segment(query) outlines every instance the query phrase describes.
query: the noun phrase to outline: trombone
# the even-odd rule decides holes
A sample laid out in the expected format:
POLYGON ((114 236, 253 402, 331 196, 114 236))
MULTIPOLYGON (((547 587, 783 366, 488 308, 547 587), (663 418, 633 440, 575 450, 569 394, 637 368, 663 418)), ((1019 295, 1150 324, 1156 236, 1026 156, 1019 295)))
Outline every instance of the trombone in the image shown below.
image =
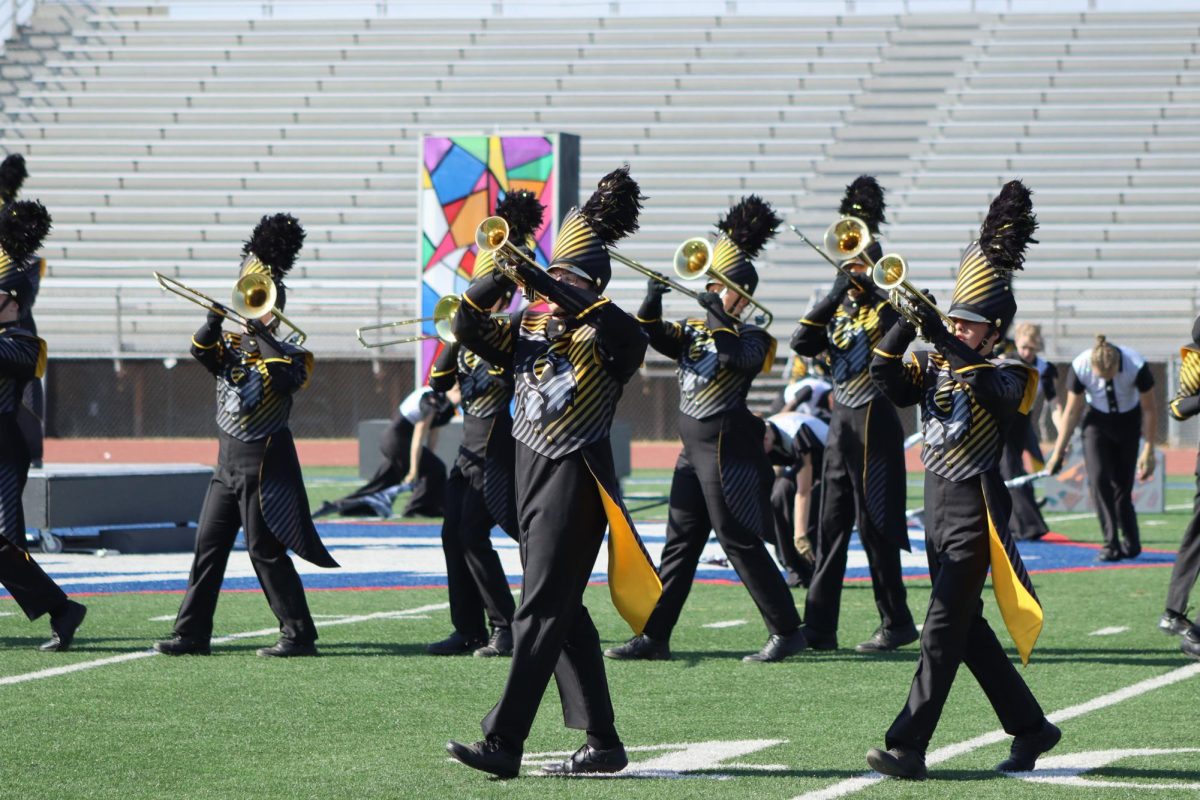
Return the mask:
POLYGON ((678 276, 686 280, 693 280, 705 277, 711 282, 718 282, 747 302, 752 307, 758 310, 755 322, 763 328, 769 327, 773 320, 773 315, 766 307, 724 274, 712 269, 713 248, 705 237, 694 237, 683 242, 677 249, 673 259, 674 270, 678 276))
POLYGON ((870 267, 875 265, 865 253, 866 248, 871 244, 872 240, 869 228, 861 219, 851 216, 844 216, 829 226, 823 237, 824 248, 819 247, 810 240, 794 225, 787 226, 807 244, 836 269, 848 278, 861 290, 863 286, 856 280, 856 275, 830 256, 830 252, 836 252, 842 261, 858 258, 865 260, 870 267))
POLYGON ((922 302, 933 309, 948 329, 953 330, 954 326, 952 320, 925 295, 907 280, 908 270, 907 262, 902 256, 895 254, 885 254, 872 268, 872 278, 876 285, 888 292, 888 301, 906 319, 917 328, 921 327, 921 321, 916 309, 922 302))
POLYGON ((432 317, 406 319, 363 326, 356 329, 356 337, 362 346, 369 349, 436 339, 449 344, 455 341, 452 331, 453 320, 461 303, 460 297, 456 295, 448 295, 441 298, 435 305, 432 317), (364 332, 389 329, 428 322, 433 321, 436 333, 415 335, 371 343, 364 338, 364 332))
POLYGON ((209 296, 155 270, 154 275, 160 287, 223 317, 249 330, 251 321, 270 313, 293 331, 285 340, 298 346, 306 341, 307 335, 274 306, 277 298, 277 290, 271 277, 265 273, 249 272, 241 276, 236 283, 229 306, 222 305, 209 296))

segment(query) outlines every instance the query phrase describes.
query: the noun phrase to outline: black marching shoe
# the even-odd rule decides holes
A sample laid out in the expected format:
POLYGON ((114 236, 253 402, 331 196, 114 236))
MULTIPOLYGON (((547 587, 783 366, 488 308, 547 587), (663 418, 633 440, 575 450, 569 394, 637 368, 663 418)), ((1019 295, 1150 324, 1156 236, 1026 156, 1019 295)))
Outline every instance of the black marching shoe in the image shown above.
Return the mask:
POLYGON ((426 645, 425 649, 428 654, 442 656, 465 655, 471 654, 478 649, 484 647, 487 643, 482 639, 463 636, 458 631, 454 631, 446 639, 426 645))
POLYGON ((744 662, 777 662, 803 651, 808 647, 807 639, 802 629, 797 629, 791 633, 784 635, 772 634, 759 652, 742 657, 744 662))
POLYGON ((883 775, 902 779, 915 780, 925 780, 927 776, 924 752, 900 747, 894 747, 887 750, 881 750, 873 748, 868 751, 866 758, 868 765, 877 772, 883 775))
POLYGON ((611 659, 622 660, 671 660, 671 655, 668 641, 661 641, 655 640, 644 634, 632 638, 623 645, 605 650, 604 656, 611 659))
POLYGON ((891 651, 919 640, 919 634, 914 624, 898 629, 888 629, 881 626, 877 628, 870 639, 857 645, 854 650, 859 653, 875 653, 891 651))
POLYGON ((606 749, 596 749, 589 744, 585 744, 563 762, 548 765, 543 768, 543 773, 551 775, 572 775, 619 772, 628 765, 628 758, 624 746, 619 744, 615 747, 606 749))
POLYGON ((1185 635, 1192 626, 1192 622, 1183 615, 1168 610, 1164 612, 1158 623, 1158 629, 1164 633, 1171 635, 1181 636, 1185 635))
POLYGON ((1200 659, 1200 627, 1193 626, 1180 638, 1180 650, 1185 654, 1193 658, 1200 659))
POLYGON ((495 629, 492 634, 487 644, 474 650, 473 657, 486 658, 504 656, 511 656, 513 651, 513 638, 510 629, 495 629))
POLYGON ((1126 539, 1122 541, 1121 550, 1121 556, 1125 559, 1136 559, 1142 552, 1142 548, 1139 541, 1131 541, 1126 539))
POLYGON ((286 639, 281 638, 275 645, 258 649, 256 653, 259 657, 276 658, 307 657, 317 656, 318 652, 314 643, 299 643, 286 639))
POLYGON ((1123 557, 1121 551, 1112 549, 1105 547, 1100 550, 1097 556, 1097 560, 1101 562, 1112 562, 1119 561, 1123 557))
POLYGON ((452 741, 446 743, 446 750, 454 758, 468 767, 503 778, 514 778, 519 775, 522 752, 514 752, 506 748, 498 737, 490 736, 484 740, 470 745, 452 741))
POLYGON ((819 651, 832 651, 838 649, 838 640, 836 634, 829 635, 817 632, 807 627, 801 628, 804 633, 808 644, 808 649, 819 651))
POLYGON ((67 600, 63 608, 56 613, 52 613, 50 618, 51 638, 46 642, 39 646, 39 650, 46 652, 63 652, 69 650, 75 634, 85 617, 87 612, 86 606, 71 600, 67 600))
POLYGON ((155 642, 152 648, 158 653, 171 656, 194 655, 211 655, 211 649, 209 640, 194 639, 178 635, 174 635, 171 639, 155 642))
POLYGON ((1034 769, 1037 758, 1057 745, 1062 736, 1061 729, 1044 719, 1041 727, 1036 733, 1016 736, 1011 744, 1009 757, 996 766, 998 772, 1028 772, 1034 769))

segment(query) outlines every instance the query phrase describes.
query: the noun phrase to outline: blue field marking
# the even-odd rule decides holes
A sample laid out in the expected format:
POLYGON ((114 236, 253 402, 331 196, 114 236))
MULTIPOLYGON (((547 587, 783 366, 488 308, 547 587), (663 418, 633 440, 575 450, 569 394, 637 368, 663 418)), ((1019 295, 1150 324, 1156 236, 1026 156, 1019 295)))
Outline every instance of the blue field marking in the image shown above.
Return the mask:
MULTIPOLYGON (((337 521, 317 524, 324 541, 343 569, 323 570, 293 558, 307 588, 318 590, 442 587, 446 582, 440 523, 337 521)), ((192 555, 188 553, 148 555, 37 554, 33 556, 68 593, 79 595, 142 592, 179 592, 185 588, 192 555)), ((1137 560, 1103 564, 1096 562, 1099 545, 1061 541, 1019 542, 1019 549, 1031 574, 1136 567, 1166 567, 1174 562, 1173 552, 1145 552, 1137 560)), ((240 537, 239 544, 229 561, 224 588, 231 590, 256 590, 259 586, 240 537)), ((738 582, 734 569, 706 562, 724 556, 713 537, 704 553, 696 579, 717 582, 738 582)), ((520 565, 517 544, 496 528, 492 540, 512 585, 520 584, 520 565)), ((918 578, 929 573, 920 529, 913 532, 913 552, 902 552, 902 569, 907 577, 918 578)), ((866 555, 856 535, 849 548, 847 580, 862 581, 870 579, 866 555)), ((648 550, 657 564, 666 538, 664 522, 644 522, 638 526, 648 550)), ((606 581, 606 548, 602 548, 593 581, 606 581)))

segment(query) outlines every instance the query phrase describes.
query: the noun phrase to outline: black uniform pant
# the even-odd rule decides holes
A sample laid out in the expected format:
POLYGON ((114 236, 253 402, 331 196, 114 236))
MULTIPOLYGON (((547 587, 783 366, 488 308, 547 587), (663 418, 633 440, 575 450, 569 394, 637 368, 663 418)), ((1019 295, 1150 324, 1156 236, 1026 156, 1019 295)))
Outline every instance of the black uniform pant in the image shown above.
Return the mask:
POLYGON ((903 433, 893 405, 878 398, 859 408, 836 406, 824 454, 820 507, 821 517, 814 575, 806 597, 805 626, 824 637, 836 637, 840 616, 840 602, 847 564, 850 539, 856 521, 868 562, 875 602, 884 629, 902 629, 913 625, 902 575, 899 544, 873 521, 868 504, 880 505, 878 517, 896 517, 887 523, 900 528, 906 524, 903 518, 903 484, 906 480, 903 464, 903 433), (894 466, 886 477, 886 483, 901 482, 900 498, 894 509, 874 486, 868 497, 865 477, 870 457, 875 468, 877 462, 888 463, 887 451, 894 466))
MULTIPOLYGON (((565 725, 604 739, 616 739, 614 718, 599 637, 582 598, 608 525, 597 484, 581 450, 558 459, 545 458, 519 443, 516 448, 516 486, 523 574, 521 597, 512 622, 514 648, 508 678, 500 699, 481 724, 485 735, 499 735, 509 747, 520 749, 529 732, 552 673, 558 685, 565 725)), ((594 446, 609 447, 607 439, 594 446)))
POLYGON ((175 624, 175 634, 186 638, 207 640, 211 638, 216 606, 228 559, 240 527, 244 529, 250 558, 269 605, 279 621, 282 638, 301 644, 311 644, 317 639, 317 632, 307 605, 302 582, 284 545, 275 538, 262 515, 258 481, 267 440, 247 444, 223 435, 218 464, 206 496, 198 524, 195 553, 188 584, 175 624))
POLYGON ((1082 426, 1084 457, 1093 499, 1101 526, 1105 548, 1114 551, 1121 550, 1117 529, 1123 534, 1127 549, 1140 549, 1140 538, 1137 516, 1132 497, 1141 427, 1140 407, 1125 413, 1105 414, 1089 409, 1085 414, 1082 426))
MULTIPOLYGON (((795 475, 788 470, 773 479, 770 498, 773 524, 768 536, 764 540, 773 545, 777 560, 788 572, 790 581, 793 577, 805 586, 810 585, 814 570, 813 563, 801 556, 795 545, 795 501, 797 487, 795 475)), ((818 480, 811 488, 806 533, 811 547, 815 547, 819 526, 819 500, 820 484, 818 480)))
POLYGON ((28 618, 33 620, 57 608, 67 601, 67 596, 62 590, 23 549, 0 537, 0 583, 13 597, 28 618))
MULTIPOLYGON (((1012 509, 1008 525, 1017 540, 1031 540, 1041 538, 1049 529, 1038 507, 1032 482, 1010 489, 1012 509)), ((1025 415, 1017 415, 1007 436, 1000 464, 1000 476, 1006 481, 1026 475, 1023 456, 1033 432, 1031 419, 1025 415)))
POLYGON ((1007 733, 1018 736, 1038 730, 1045 715, 982 614, 982 594, 990 563, 987 510, 979 476, 962 482, 949 481, 926 469, 925 486, 926 547, 932 584, 930 603, 921 636, 920 657, 907 702, 885 737, 888 748, 898 746, 926 751, 961 662, 965 663, 983 690, 1007 733))
POLYGON ((677 462, 669 496, 669 515, 665 543, 659 567, 659 575, 663 588, 662 594, 644 629, 645 634, 656 640, 668 641, 692 587, 700 556, 713 531, 736 572, 750 594, 770 634, 785 634, 798 629, 800 621, 792 596, 779 570, 763 544, 765 528, 770 524, 768 486, 751 487, 761 507, 762 527, 751 529, 734 515, 721 478, 721 468, 732 468, 721 460, 737 454, 746 459, 753 452, 763 459, 763 468, 768 471, 760 430, 755 438, 740 430, 726 431, 732 440, 740 434, 750 442, 722 441, 722 416, 700 421, 681 416, 680 425, 684 449, 677 462))
POLYGON ((1185 615, 1189 596, 1200 573, 1200 470, 1197 474, 1197 487, 1193 505, 1193 517, 1186 530, 1178 552, 1171 576, 1166 606, 1166 610, 1185 615))
MULTIPOLYGON (((491 530, 497 523, 487 506, 482 488, 457 462, 450 475, 446 488, 446 511, 442 529, 442 544, 446 562, 451 620, 455 630, 468 639, 482 639, 487 637, 484 615, 493 630, 509 629, 513 618, 515 604, 500 558, 491 543, 491 530)), ((515 531, 505 531, 516 540, 515 531)))

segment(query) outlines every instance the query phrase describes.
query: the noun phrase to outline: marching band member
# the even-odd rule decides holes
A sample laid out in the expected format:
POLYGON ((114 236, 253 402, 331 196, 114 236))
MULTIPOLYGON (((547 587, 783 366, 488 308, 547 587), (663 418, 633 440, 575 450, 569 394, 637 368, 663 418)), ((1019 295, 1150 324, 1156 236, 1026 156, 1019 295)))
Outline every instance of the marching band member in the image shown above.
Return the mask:
MULTIPOLYGON (((257 650, 259 657, 315 656, 317 633, 305 597, 303 586, 287 550, 322 568, 338 566, 321 541, 311 519, 300 466, 288 422, 295 393, 309 384, 313 357, 301 347, 275 339, 280 320, 270 311, 250 323, 250 331, 222 332, 223 308, 217 306, 192 338, 191 354, 216 378, 219 460, 198 521, 194 561, 171 639, 154 643, 154 649, 166 655, 209 654, 215 610, 227 562, 240 527, 245 531, 248 553, 271 609, 280 622, 281 636, 275 645, 257 650)), ((294 216, 279 214, 263 217, 243 249, 242 276, 254 273, 269 275, 278 293, 274 307, 282 311, 287 299, 282 277, 290 270, 304 241, 304 231, 294 216)))
POLYGON ((40 646, 41 651, 68 651, 87 610, 85 606, 68 598, 61 588, 44 572, 27 551, 22 496, 32 458, 29 441, 18 420, 26 384, 43 376, 47 354, 47 345, 21 322, 29 318, 39 276, 36 259, 31 257, 50 230, 51 219, 42 204, 30 201, 7 202, 0 217, 0 582, 31 621, 49 613, 52 638, 40 646))
MULTIPOLYGON (((738 321, 749 301, 712 279, 699 299, 707 316, 673 323, 662 321, 662 296, 669 288, 664 281, 652 278, 638 316, 653 348, 677 362, 680 385, 679 432, 684 445, 672 478, 666 539, 658 571, 663 583, 663 595, 641 634, 604 654, 612 659, 670 659, 669 640, 690 591, 702 551, 712 530, 762 615, 770 636, 760 652, 744 657, 748 661, 778 661, 805 649, 806 643, 790 591, 763 544, 772 529, 769 494, 771 467, 762 449, 764 422, 748 410, 745 399, 755 376, 770 369, 774 359, 776 340, 761 328, 738 321)), ((752 262, 781 222, 771 207, 754 195, 741 199, 717 224, 720 235, 713 251, 712 268, 752 294, 759 280, 752 262)))
MULTIPOLYGON (((457 342, 443 347, 431 371, 430 386, 443 392, 458 384, 463 415, 463 439, 447 485, 442 540, 446 561, 451 620, 455 629, 448 638, 425 647, 433 655, 472 653, 480 657, 506 656, 512 653, 511 626, 515 605, 502 564, 490 541, 491 529, 498 524, 514 540, 518 531, 514 494, 512 420, 509 410, 514 384, 511 371, 503 366, 494 366, 457 342), (489 640, 484 622, 485 613, 492 630, 489 640)), ((496 206, 495 212, 510 224, 510 238, 521 247, 542 225, 544 209, 531 191, 519 190, 508 193, 496 206)), ((481 251, 475 263, 471 284, 490 279, 495 254, 481 251)), ((508 307, 512 297, 512 289, 500 296, 488 311, 496 313, 508 307)))
POLYGON ((1057 440, 1045 467, 1053 474, 1061 469, 1067 446, 1082 414, 1084 459, 1094 502, 1101 525, 1104 543, 1098 557, 1101 562, 1136 558, 1141 552, 1140 535, 1132 495, 1135 476, 1141 481, 1149 480, 1155 468, 1155 444, 1157 417, 1153 376, 1148 365, 1135 350, 1109 343, 1104 335, 1097 335, 1095 347, 1078 355, 1072 363, 1068 386, 1069 391, 1057 440), (1139 456, 1139 435, 1144 441, 1139 456), (1124 539, 1118 540, 1118 527, 1124 539))
POLYGON ((443 515, 446 483, 446 466, 432 449, 436 442, 437 430, 452 421, 459 398, 459 390, 452 385, 448 390, 440 391, 428 385, 417 388, 402 400, 380 440, 380 451, 385 458, 370 480, 352 493, 336 500, 324 502, 313 516, 317 518, 333 514, 345 516, 375 516, 383 520, 392 517, 394 500, 404 491, 412 490, 402 515, 406 517, 419 516, 438 517, 443 515))
MULTIPOLYGON (((1060 420, 1057 411, 1061 404, 1056 391, 1057 367, 1039 355, 1044 348, 1040 326, 1029 323, 1019 323, 1015 328, 1011 352, 1023 362, 1038 371, 1038 391, 1047 403, 1052 405, 1052 417, 1057 427, 1060 420)), ((1035 471, 1043 467, 1042 455, 1032 415, 1018 415, 1009 430, 1000 466, 1001 477, 1007 482, 1025 475, 1024 454, 1028 452, 1033 460, 1035 471)), ((1017 540, 1036 540, 1048 533, 1049 529, 1037 504, 1031 482, 1012 488, 1012 514, 1009 523, 1017 540)))
POLYGON ((773 515, 773 542, 777 560, 787 569, 789 586, 810 586, 815 559, 814 544, 818 538, 820 511, 820 478, 828 428, 827 420, 801 412, 782 412, 767 418, 765 445, 769 460, 777 467, 771 494, 771 504, 773 515))
POLYGON ((551 675, 556 677, 566 726, 587 731, 587 742, 564 762, 546 768, 552 774, 617 772, 629 763, 616 729, 599 637, 582 599, 607 525, 609 529, 609 585, 615 607, 635 631, 642 630, 662 588, 621 500, 609 439, 611 421, 624 386, 640 366, 647 346, 638 322, 602 295, 612 273, 607 247, 636 229, 641 195, 626 166, 606 175, 584 207, 570 211, 559 230, 547 272, 514 258, 510 266, 526 289, 548 299, 549 312, 517 311, 507 320, 494 320, 489 311, 513 284, 499 268, 467 290, 454 322, 455 338, 493 366, 511 369, 516 382, 514 423, 516 495, 523 574, 521 598, 513 620, 513 654, 507 682, 499 701, 483 721, 484 740, 473 744, 447 743, 450 755, 472 768, 503 777, 517 776, 525 741, 551 675))
MULTIPOLYGON (((795 331, 791 344, 796 354, 812 356, 828 351, 834 386, 833 409, 822 475, 821 519, 815 572, 806 598, 805 631, 811 648, 822 650, 837 649, 841 597, 851 533, 855 523, 869 563, 875 602, 882 622, 870 638, 856 646, 857 652, 872 653, 892 650, 918 640, 901 572, 900 549, 910 550, 905 513, 906 483, 903 429, 895 409, 872 382, 868 371, 871 351, 897 318, 884 293, 872 284, 866 260, 855 258, 842 265, 856 275, 853 282, 840 270, 829 295, 808 312, 795 331)), ((839 213, 860 218, 874 235, 886 220, 883 190, 874 178, 862 175, 848 186, 839 213)), ((863 252, 874 261, 883 254, 877 240, 863 252)))
POLYGON ((1037 373, 1021 363, 992 357, 993 348, 1015 314, 1016 302, 1010 287, 1010 271, 1021 268, 1026 247, 1037 225, 1028 190, 1018 181, 1010 181, 992 203, 978 239, 964 252, 948 314, 956 329, 950 334, 935 310, 924 302, 913 303, 921 334, 934 348, 903 357, 918 331, 907 318, 899 320, 875 348, 870 373, 885 395, 901 407, 920 404, 924 433, 926 549, 932 581, 930 605, 921 635, 921 654, 906 705, 886 734, 886 751, 871 749, 866 758, 872 768, 886 775, 914 779, 926 778, 925 755, 960 664, 965 663, 980 685, 1007 732, 1014 737, 1009 756, 997 769, 1008 772, 1033 770, 1037 757, 1057 744, 1062 732, 1049 722, 983 616, 981 594, 990 566, 997 605, 1025 663, 1043 626, 1041 607, 1007 526, 1011 502, 998 470, 1006 430, 1015 416, 1028 413, 1036 393, 1037 373))
MULTIPOLYGON (((1193 517, 1186 529, 1178 551, 1170 580, 1165 609, 1158 626, 1165 633, 1183 636, 1180 644, 1182 651, 1200 659, 1200 628, 1185 616, 1189 597, 1200 572, 1200 452, 1198 452, 1196 469, 1197 489, 1194 499, 1193 517)), ((1200 413, 1200 318, 1196 318, 1192 331, 1193 342, 1181 348, 1181 363, 1178 393, 1169 405, 1169 411, 1175 419, 1182 421, 1189 419, 1200 413)))

